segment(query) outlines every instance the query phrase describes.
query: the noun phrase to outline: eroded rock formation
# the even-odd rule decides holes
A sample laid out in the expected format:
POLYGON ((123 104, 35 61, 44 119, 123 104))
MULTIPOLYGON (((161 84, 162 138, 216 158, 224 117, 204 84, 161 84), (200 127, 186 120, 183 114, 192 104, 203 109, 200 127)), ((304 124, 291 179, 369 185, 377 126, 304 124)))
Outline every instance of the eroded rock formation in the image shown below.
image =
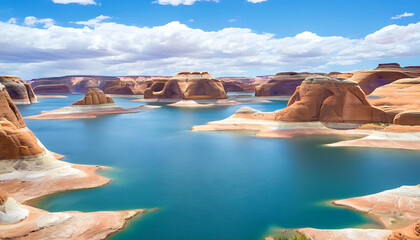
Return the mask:
POLYGON ((144 91, 144 99, 179 99, 190 100, 213 99, 227 99, 227 96, 222 84, 219 80, 213 78, 206 72, 201 73, 197 72, 189 73, 191 72, 184 72, 176 74, 176 76, 170 79, 155 79, 149 88, 144 91))
POLYGON ((0 76, 0 83, 5 87, 11 98, 15 103, 16 104, 27 104, 34 103, 38 102, 36 97, 30 85, 22 81, 19 77, 5 76, 0 76))
POLYGON ((64 84, 50 84, 48 85, 39 85, 34 88, 34 92, 37 94, 71 94, 71 91, 68 85, 64 84))
POLYGON ((353 73, 353 76, 349 79, 359 83, 360 88, 365 92, 366 96, 367 95, 371 94, 375 89, 382 86, 403 78, 410 78, 411 76, 401 70, 393 70, 383 69, 379 68, 378 70, 369 70, 361 71, 353 73))
POLYGON ((139 95, 144 93, 145 89, 151 85, 151 81, 145 81, 138 83, 134 81, 129 81, 113 80, 111 81, 107 81, 104 86, 103 90, 105 94, 126 95, 139 95))
POLYGON ((390 113, 397 114, 406 111, 420 111, 420 77, 418 78, 414 78, 402 79, 395 81, 392 83, 378 88, 373 92, 369 95, 368 101, 373 105, 385 111, 390 113))
POLYGON ((104 92, 96 88, 91 88, 93 89, 89 89, 84 98, 74 103, 73 102, 73 106, 86 105, 94 105, 113 104, 114 102, 112 98, 112 97, 105 95, 104 92))
POLYGON ((0 83, 0 154, 0 160, 9 159, 18 159, 22 157, 35 155, 46 151, 43 147, 39 145, 35 136, 26 126, 24 121, 20 113, 7 92, 4 86, 0 83))
POLYGON ((301 84, 303 80, 313 74, 308 73, 284 72, 276 74, 272 79, 265 83, 261 85, 256 87, 255 96, 291 96, 294 92, 297 86, 301 84))
POLYGON ((407 112, 403 112, 396 115, 394 119, 394 124, 401 125, 408 125, 413 126, 420 125, 420 111, 405 111, 407 112))
POLYGON ((356 82, 344 79, 321 76, 312 76, 305 79, 302 83, 296 90, 289 102, 287 108, 280 110, 276 112, 276 120, 280 121, 295 122, 305 122, 310 121, 355 123, 392 122, 393 116, 390 116, 385 112, 370 105, 361 89, 356 82))

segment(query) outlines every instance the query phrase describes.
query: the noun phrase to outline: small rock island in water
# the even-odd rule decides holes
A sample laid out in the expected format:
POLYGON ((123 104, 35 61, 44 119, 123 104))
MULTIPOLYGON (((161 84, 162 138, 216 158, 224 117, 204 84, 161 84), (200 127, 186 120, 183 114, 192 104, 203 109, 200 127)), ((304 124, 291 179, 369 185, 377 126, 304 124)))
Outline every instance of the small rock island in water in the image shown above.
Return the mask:
POLYGON ((0 1, 0 220, 0 239, 9 240, 169 240, 420 240, 420 20, 420 4, 411 0, 373 2, 346 0, 332 2, 260 0, 160 0, 153 1, 46 0, 42 1, 0 1))

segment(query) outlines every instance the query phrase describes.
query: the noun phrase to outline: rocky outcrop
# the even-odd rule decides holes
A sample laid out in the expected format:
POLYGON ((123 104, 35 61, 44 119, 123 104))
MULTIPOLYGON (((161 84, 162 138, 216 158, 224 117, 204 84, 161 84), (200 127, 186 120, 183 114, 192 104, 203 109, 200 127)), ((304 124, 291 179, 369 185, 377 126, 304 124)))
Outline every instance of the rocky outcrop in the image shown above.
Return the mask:
POLYGON ((288 107, 276 112, 276 121, 299 122, 317 121, 324 122, 353 123, 392 122, 393 116, 390 116, 385 112, 370 105, 361 89, 356 82, 344 79, 321 76, 313 76, 305 79, 295 92, 288 103, 288 107))
POLYGON ((43 86, 41 89, 43 90, 42 94, 55 93, 68 93, 66 92, 57 92, 56 88, 64 90, 65 88, 61 86, 66 84, 72 93, 85 93, 91 88, 98 88, 102 89, 106 82, 110 80, 118 80, 118 77, 101 76, 85 75, 78 75, 74 76, 70 76, 56 77, 47 78, 33 79, 28 82, 34 89, 39 86, 43 86), (45 87, 48 85, 54 85, 50 88, 45 87), (53 92, 48 92, 49 89, 53 92))
POLYGON ((84 98, 72 104, 75 106, 80 105, 96 105, 109 104, 113 104, 114 102, 112 98, 113 97, 107 96, 100 90, 96 88, 92 88, 94 89, 89 89, 84 98))
POLYGON ((401 70, 391 70, 379 68, 378 70, 369 70, 361 71, 353 73, 353 76, 349 79, 358 83, 359 83, 360 88, 364 91, 366 95, 370 94, 377 88, 403 78, 410 78, 411 76, 401 70))
POLYGON ((383 64, 379 64, 376 69, 401 69, 401 68, 400 64, 396 63, 381 63, 383 64))
POLYGON ((308 73, 284 72, 276 74, 272 79, 265 83, 261 85, 256 87, 255 92, 255 96, 291 96, 294 92, 297 86, 301 84, 303 80, 313 74, 308 73))
POLYGON ((397 114, 406 111, 420 111, 420 77, 418 78, 414 78, 402 79, 395 81, 392 83, 378 88, 368 97, 368 101, 373 105, 385 111, 390 113, 397 114))
POLYGON ((158 77, 150 76, 121 76, 117 77, 109 76, 79 75, 72 75, 74 76, 69 76, 45 78, 33 79, 28 82, 40 94, 69 93, 86 93, 91 88, 98 88, 102 90, 107 94, 130 95, 134 95, 143 94, 144 90, 150 85, 150 80, 158 77))
POLYGON ((0 154, 0 161, 6 159, 19 159, 26 156, 31 156, 42 153, 46 149, 39 145, 37 139, 33 133, 28 129, 19 111, 11 99, 4 86, 0 83, 0 154))
POLYGON ((407 112, 403 112, 396 115, 394 119, 394 124, 401 125, 409 125, 414 126, 416 125, 420 126, 420 111, 405 111, 407 112))
POLYGON ((11 98, 15 103, 16 104, 26 104, 37 103, 38 101, 30 85, 22 81, 19 77, 5 76, 0 76, 0 83, 5 87, 11 98))
POLYGON ((227 96, 222 84, 219 80, 213 78, 206 72, 201 73, 195 72, 192 73, 188 72, 177 73, 177 75, 170 79, 155 79, 149 88, 145 89, 144 96, 145 99, 178 99, 191 100, 214 99, 227 99, 227 96))
POLYGON ((114 103, 112 97, 106 95, 100 90, 96 88, 92 88, 86 93, 85 97, 69 106, 54 110, 42 112, 41 114, 27 117, 25 118, 32 119, 55 120, 85 119, 95 118, 99 115, 117 114, 128 113, 134 113, 139 112, 143 109, 159 108, 156 106, 152 106, 146 105, 135 108, 131 108, 127 109, 121 107, 114 103))
POLYGON ((70 94, 72 93, 68 85, 66 84, 50 84, 48 85, 39 85, 34 88, 34 92, 37 94, 70 94))
POLYGON ((234 80, 222 80, 222 83, 224 88, 226 92, 254 92, 255 90, 255 86, 252 84, 234 80))
POLYGON ((152 82, 150 80, 139 83, 132 81, 111 80, 113 81, 107 81, 104 86, 103 90, 105 94, 124 95, 140 95, 144 93, 145 89, 146 89, 150 86, 152 82))

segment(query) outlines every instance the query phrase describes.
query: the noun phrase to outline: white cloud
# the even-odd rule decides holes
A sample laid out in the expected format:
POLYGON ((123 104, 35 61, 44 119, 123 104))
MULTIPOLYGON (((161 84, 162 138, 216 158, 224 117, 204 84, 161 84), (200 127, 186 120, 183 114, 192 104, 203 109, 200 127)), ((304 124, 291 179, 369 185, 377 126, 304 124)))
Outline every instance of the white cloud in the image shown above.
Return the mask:
MULTIPOLYGON (((43 25, 44 28, 48 28, 54 25, 54 20, 50 18, 41 19, 37 19, 37 18, 33 16, 29 16, 24 19, 24 23, 25 25, 30 27, 34 27, 37 25, 43 25)), ((16 19, 15 22, 16 24, 16 19)))
POLYGON ((175 6, 182 5, 192 5, 196 2, 201 1, 212 1, 217 2, 220 0, 157 0, 152 3, 157 3, 161 5, 171 5, 175 6))
POLYGON ((87 20, 89 21, 80 21, 74 22, 77 24, 81 25, 92 26, 94 27, 99 25, 105 20, 111 19, 111 17, 102 15, 99 16, 93 19, 87 20))
POLYGON ((255 3, 259 3, 267 1, 268 0, 247 0, 248 2, 255 3))
POLYGON ((338 36, 321 36, 308 31, 293 36, 280 38, 268 33, 256 33, 246 28, 226 28, 216 31, 207 31, 192 28, 178 22, 171 22, 163 26, 147 27, 130 26, 113 22, 103 22, 108 16, 100 16, 91 20, 78 23, 87 26, 75 27, 64 27, 50 24, 49 28, 36 28, 37 24, 47 24, 46 19, 26 18, 24 26, 0 21, 0 75, 17 75, 27 79, 36 77, 75 74, 131 75, 138 74, 172 74, 179 71, 209 71, 214 74, 224 75, 239 74, 245 75, 252 71, 261 72, 265 70, 275 73, 279 70, 326 69, 334 65, 352 65, 364 60, 420 56, 420 22, 405 26, 393 25, 387 26, 361 39, 354 39, 338 36))
POLYGON ((96 4, 95 0, 51 0, 55 3, 61 4, 65 4, 76 3, 82 5, 96 5, 96 4))
POLYGON ((17 22, 17 18, 11 17, 13 18, 10 18, 7 22, 7 23, 12 24, 16 24, 17 22))
POLYGON ((403 12, 405 13, 391 17, 391 19, 400 19, 404 17, 410 17, 414 16, 414 13, 403 12))

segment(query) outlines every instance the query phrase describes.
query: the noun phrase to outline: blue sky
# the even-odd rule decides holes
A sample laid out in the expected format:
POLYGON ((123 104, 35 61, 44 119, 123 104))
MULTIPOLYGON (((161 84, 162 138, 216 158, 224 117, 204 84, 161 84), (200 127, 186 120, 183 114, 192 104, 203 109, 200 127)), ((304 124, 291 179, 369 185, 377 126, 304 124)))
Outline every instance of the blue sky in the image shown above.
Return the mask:
POLYGON ((137 74, 172 74, 178 71, 207 70, 218 76, 249 76, 273 74, 280 71, 349 71, 372 68, 379 62, 399 62, 403 65, 420 65, 420 5, 418 0, 380 1, 372 0, 322 0, 318 1, 308 0, 295 1, 277 0, 268 0, 258 3, 253 3, 246 0, 193 1, 185 5, 163 5, 164 1, 185 1, 180 0, 109 0, 0 0, 1 33, 7 31, 8 38, 0 40, 0 47, 11 51, 0 50, 0 74, 20 75, 26 78, 70 74, 103 74, 114 75, 137 74), (93 32, 78 33, 76 38, 70 41, 74 29, 90 28, 93 32), (124 46, 116 39, 107 39, 112 31, 120 38, 127 38, 124 46), (79 24, 103 15, 96 24, 79 24), (368 35, 376 33, 372 41, 364 41, 368 35), (79 1, 80 3, 61 4, 54 2, 79 1), (12 37, 23 38, 16 42, 12 37), (391 18, 406 13, 404 17, 391 18), (34 33, 39 39, 32 39, 34 33), (141 39, 141 34, 149 40, 141 39), (54 42, 50 47, 48 42, 54 42))

